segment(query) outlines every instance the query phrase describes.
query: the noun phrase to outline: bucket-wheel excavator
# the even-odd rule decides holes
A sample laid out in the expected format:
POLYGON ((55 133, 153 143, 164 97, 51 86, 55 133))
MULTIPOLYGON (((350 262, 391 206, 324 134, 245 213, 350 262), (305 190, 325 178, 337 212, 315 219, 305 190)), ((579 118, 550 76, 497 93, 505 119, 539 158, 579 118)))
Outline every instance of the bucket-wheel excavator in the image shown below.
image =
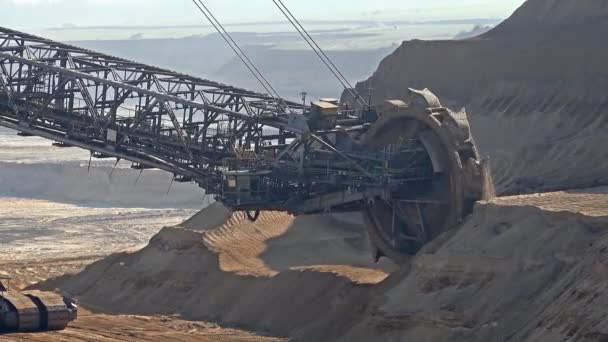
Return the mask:
POLYGON ((465 112, 448 110, 430 90, 411 90, 401 98, 376 106, 365 103, 326 55, 285 7, 283 12, 346 88, 346 101, 324 99, 304 105, 282 99, 201 1, 195 0, 198 5, 268 92, 259 93, 119 58, 0 27, 0 124, 27 136, 37 136, 52 140, 57 147, 77 147, 89 150, 93 158, 113 158, 132 162, 132 168, 139 170, 154 168, 173 173, 175 182, 195 182, 232 210, 244 212, 254 221, 262 210, 283 211, 298 215, 332 212, 362 211, 377 257, 385 256, 397 261, 417 252, 426 243, 457 224, 470 213, 474 202, 481 199, 485 191, 485 170, 472 137, 465 112))
POLYGON ((484 168, 471 135, 465 112, 448 110, 429 90, 410 90, 405 99, 389 101, 379 106, 347 106, 330 99, 315 101, 306 106, 271 96, 133 62, 6 29, 0 29, 0 125, 16 130, 22 135, 40 136, 54 141, 57 147, 78 147, 90 150, 92 158, 114 158, 131 161, 136 170, 155 168, 171 172, 176 182, 195 182, 234 211, 248 212, 252 219, 259 210, 286 211, 297 215, 327 212, 363 211, 371 236, 381 255, 396 259, 415 252, 428 241, 463 219, 483 193, 484 168))

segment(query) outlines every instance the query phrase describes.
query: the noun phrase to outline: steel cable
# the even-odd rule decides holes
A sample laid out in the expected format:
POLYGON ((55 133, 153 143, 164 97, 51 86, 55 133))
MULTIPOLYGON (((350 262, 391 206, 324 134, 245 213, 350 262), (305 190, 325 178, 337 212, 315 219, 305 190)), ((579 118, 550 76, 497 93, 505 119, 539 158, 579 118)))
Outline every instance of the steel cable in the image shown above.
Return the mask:
POLYGON ((281 0, 272 0, 277 7, 284 15, 321 60, 342 85, 361 106, 366 107, 367 105, 361 96, 331 59, 316 42, 308 32, 288 8, 281 0))
POLYGON ((204 4, 202 0, 191 0, 199 10, 207 19, 220 35, 226 42, 237 56, 266 91, 270 95, 273 97, 285 107, 285 110, 291 110, 284 100, 259 69, 237 43, 213 14, 209 8, 204 4))

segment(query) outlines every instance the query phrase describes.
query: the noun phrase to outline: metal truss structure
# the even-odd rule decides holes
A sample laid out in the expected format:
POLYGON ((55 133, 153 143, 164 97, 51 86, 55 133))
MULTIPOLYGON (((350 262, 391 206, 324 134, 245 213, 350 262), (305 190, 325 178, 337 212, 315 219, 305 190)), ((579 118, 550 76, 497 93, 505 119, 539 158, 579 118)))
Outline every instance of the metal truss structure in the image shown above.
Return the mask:
POLYGON ((233 210, 247 212, 251 219, 256 219, 260 210, 280 210, 295 214, 363 210, 373 242, 381 253, 395 259, 404 254, 415 252, 426 242, 452 226, 471 210, 473 202, 481 197, 483 174, 479 155, 470 134, 465 112, 456 113, 444 107, 430 91, 411 91, 412 102, 390 101, 382 108, 365 108, 352 111, 331 100, 314 102, 310 107, 263 94, 106 55, 0 27, 0 125, 16 130, 21 134, 38 136, 52 140, 60 147, 76 146, 91 151, 92 157, 125 159, 132 162, 135 169, 156 168, 173 173, 175 181, 196 183, 233 210))
POLYGON ((138 162, 146 166, 163 169, 185 178, 199 181, 208 176, 210 171, 228 157, 234 157, 234 149, 247 144, 260 145, 264 142, 277 140, 277 134, 281 134, 280 141, 293 135, 283 133, 289 121, 289 113, 302 112, 302 105, 274 98, 267 95, 118 58, 0 27, 0 90, 3 96, 3 121, 9 126, 19 126, 21 131, 43 136, 65 144, 79 146, 96 152, 98 156, 112 156, 138 162))

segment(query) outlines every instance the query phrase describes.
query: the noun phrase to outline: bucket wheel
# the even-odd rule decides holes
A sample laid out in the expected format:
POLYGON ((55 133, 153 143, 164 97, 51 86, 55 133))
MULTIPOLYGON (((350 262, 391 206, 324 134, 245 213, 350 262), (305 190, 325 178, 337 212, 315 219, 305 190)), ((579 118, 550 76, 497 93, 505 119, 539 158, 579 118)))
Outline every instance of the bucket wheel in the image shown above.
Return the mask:
POLYGON ((391 175, 383 195, 371 199, 363 212, 371 242, 375 247, 375 259, 385 256, 397 262, 417 253, 425 244, 456 225, 472 212, 473 204, 484 196, 485 169, 471 135, 465 110, 456 113, 442 106, 437 97, 428 90, 419 91, 410 89, 411 101, 407 104, 402 101, 388 101, 379 111, 379 118, 361 139, 362 147, 373 153, 390 153, 390 159, 384 167, 391 175))

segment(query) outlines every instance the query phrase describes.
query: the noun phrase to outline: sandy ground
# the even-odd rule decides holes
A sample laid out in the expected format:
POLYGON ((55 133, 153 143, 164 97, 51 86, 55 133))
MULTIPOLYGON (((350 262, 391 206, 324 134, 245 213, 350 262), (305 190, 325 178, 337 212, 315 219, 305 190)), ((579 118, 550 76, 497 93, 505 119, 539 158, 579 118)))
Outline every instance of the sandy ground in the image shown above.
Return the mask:
POLYGON ((145 209, 99 208, 82 207, 45 201, 10 198, 0 198, 0 274, 11 275, 13 285, 21 288, 51 277, 78 272, 85 266, 96 260, 118 251, 139 249, 144 246, 160 227, 177 224, 194 212, 187 209, 145 209))
POLYGON ((371 260, 362 227, 355 216, 323 216, 295 217, 281 213, 264 213, 255 224, 238 214, 232 215, 216 203, 185 221, 191 212, 185 209, 167 210, 99 208, 83 208, 50 202, 18 199, 2 199, 0 216, 6 218, 0 226, 5 231, 0 260, 0 272, 12 276, 11 287, 23 288, 46 279, 60 277, 55 282, 69 279, 74 288, 60 288, 63 293, 76 296, 81 306, 96 311, 87 311, 65 331, 39 334, 16 334, 0 336, 0 340, 15 341, 83 341, 166 340, 253 341, 280 340, 263 336, 284 336, 307 322, 314 322, 326 312, 342 310, 340 299, 355 294, 363 304, 368 296, 369 289, 386 278, 396 267, 388 261, 376 266, 371 260), (207 321, 216 321, 226 326, 243 327, 255 333, 223 328, 207 321), (80 285, 103 294, 78 294, 80 285), (164 229, 150 240, 160 227, 174 225, 181 222, 192 231, 179 226, 164 229), (182 317, 195 320, 185 322, 182 317))
MULTIPOLYGON (((114 254, 92 264, 79 274, 65 276, 36 285, 37 288, 49 290, 58 289, 95 312, 118 315, 178 315, 191 320, 216 322, 225 327, 237 327, 274 336, 294 336, 297 331, 311 329, 324 322, 323 318, 330 313, 347 318, 361 311, 350 306, 356 302, 361 307, 367 302, 375 287, 398 267, 387 261, 377 265, 373 263, 363 228, 356 217, 338 217, 330 215, 297 217, 275 212, 266 212, 255 222, 251 222, 242 215, 235 214, 222 225, 211 227, 206 217, 213 218, 221 217, 223 212, 219 206, 211 206, 184 223, 187 228, 178 226, 164 228, 150 240, 149 244, 139 251, 114 254)), ((341 328, 338 323, 332 330, 341 328)))
POLYGON ((498 198, 491 202, 502 205, 521 206, 530 205, 551 211, 566 211, 583 214, 589 216, 604 216, 608 215, 608 187, 599 187, 597 188, 565 191, 518 196, 513 196, 498 198))
MULTIPOLYGON (((9 198, 0 198, 0 274, 9 275, 11 288, 23 288, 50 278, 81 272, 86 266, 113 253, 126 250, 134 251, 146 245, 149 240, 162 226, 171 226, 184 221, 194 211, 186 209, 148 209, 94 208, 82 207, 45 201, 9 198)), ((215 324, 199 321, 186 321, 174 316, 143 316, 94 314, 82 308, 77 320, 65 331, 33 334, 18 334, 0 335, 0 341, 104 341, 279 341, 282 339, 260 336, 239 330, 223 328, 215 324)))
POLYGON ((36 258, 46 259, 85 256, 107 255, 116 251, 143 247, 154 234, 162 227, 178 224, 196 211, 185 209, 94 208, 55 203, 47 201, 10 198, 0 198, 0 260, 8 259, 12 261, 36 258))
POLYGON ((459 229, 433 242, 411 261, 411 265, 390 276, 385 283, 386 290, 369 304, 367 312, 344 334, 339 335, 343 341, 389 340, 394 341, 580 341, 591 342, 606 341, 608 334, 606 312, 608 301, 606 286, 608 239, 608 191, 605 187, 571 191, 499 198, 492 201, 478 204, 472 217, 459 229))
POLYGON ((263 214, 257 222, 249 222, 237 214, 226 225, 208 232, 203 238, 207 247, 218 254, 220 270, 240 275, 267 276, 275 276, 285 271, 294 270, 303 271, 307 270, 322 273, 329 273, 346 278, 356 283, 367 284, 376 284, 384 280, 395 267, 387 262, 383 265, 374 264, 366 246, 358 244, 365 239, 362 235, 364 228, 360 225, 354 225, 350 222, 344 222, 336 219, 332 216, 312 216, 296 217, 282 213, 271 212, 263 214))
POLYGON ((136 341, 162 342, 169 341, 192 342, 237 342, 241 341, 262 342, 281 341, 285 339, 258 336, 243 331, 232 329, 227 329, 211 323, 186 321, 175 317, 151 316, 117 316, 96 314, 83 311, 79 313, 79 319, 64 331, 33 334, 15 334, 0 336, 0 341, 15 342, 53 341, 78 342, 113 342, 136 341))
POLYGON ((88 309, 116 315, 174 315, 197 321, 213 321, 227 327, 239 327, 273 336, 285 336, 297 341, 330 340, 357 341, 503 341, 514 335, 517 341, 554 341, 570 338, 574 341, 599 341, 608 336, 604 308, 608 303, 603 253, 608 252, 608 188, 593 188, 581 190, 499 198, 478 204, 472 217, 460 228, 440 237, 398 270, 394 265, 373 265, 365 253, 365 241, 355 219, 345 221, 332 216, 293 217, 279 213, 264 213, 255 224, 236 214, 221 226, 206 225, 205 217, 223 217, 217 206, 202 211, 186 222, 189 229, 181 227, 166 228, 152 238, 148 245, 139 251, 115 254, 94 263, 77 275, 63 277, 38 285, 46 290, 57 288, 79 299, 88 309))

